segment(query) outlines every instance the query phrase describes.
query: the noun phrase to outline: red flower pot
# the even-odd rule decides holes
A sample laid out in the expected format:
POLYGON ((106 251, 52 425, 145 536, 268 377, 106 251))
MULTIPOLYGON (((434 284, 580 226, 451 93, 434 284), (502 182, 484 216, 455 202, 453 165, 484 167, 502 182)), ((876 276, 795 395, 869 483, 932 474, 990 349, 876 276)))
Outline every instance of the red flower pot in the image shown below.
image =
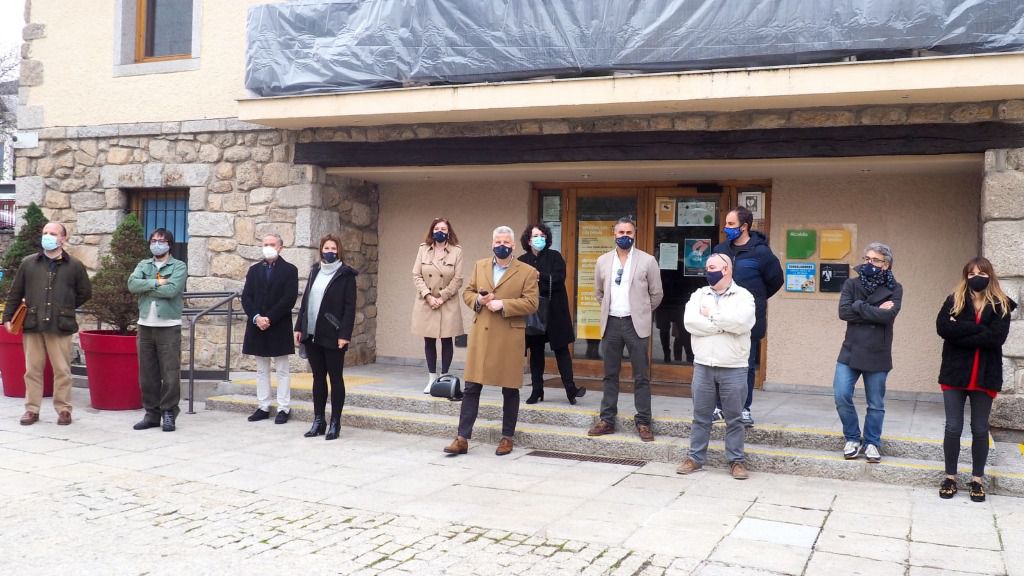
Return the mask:
MULTIPOLYGON (((4 396, 24 398, 26 394, 24 378, 26 370, 22 334, 14 335, 9 333, 4 327, 0 326, 0 377, 3 383, 3 392, 4 396)), ((54 380, 53 371, 49 361, 47 361, 44 370, 44 396, 49 397, 53 395, 53 384, 54 380)))
POLYGON ((139 369, 135 334, 121 335, 115 331, 103 330, 80 331, 80 344, 86 358, 86 368, 89 385, 91 404, 93 408, 105 410, 134 410, 142 407, 141 394, 138 379, 139 369))

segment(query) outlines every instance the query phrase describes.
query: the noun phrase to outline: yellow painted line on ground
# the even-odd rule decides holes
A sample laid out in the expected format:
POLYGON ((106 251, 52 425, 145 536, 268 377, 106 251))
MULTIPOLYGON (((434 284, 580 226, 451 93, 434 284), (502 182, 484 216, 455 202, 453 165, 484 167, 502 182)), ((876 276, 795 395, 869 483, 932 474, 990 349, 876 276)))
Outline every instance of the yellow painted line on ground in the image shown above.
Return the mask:
POLYGON ((1018 447, 1022 455, 1024 455, 1024 443, 1022 443, 1018 445, 1018 447))
MULTIPOLYGON (((312 373, 298 373, 296 374, 291 374, 291 388, 299 390, 312 390, 312 373)), ((382 382, 380 378, 369 377, 365 376, 345 376, 344 379, 346 388, 382 382)), ((235 384, 253 387, 256 386, 256 379, 240 379, 230 381, 235 384)), ((276 378, 271 382, 276 384, 276 378)))

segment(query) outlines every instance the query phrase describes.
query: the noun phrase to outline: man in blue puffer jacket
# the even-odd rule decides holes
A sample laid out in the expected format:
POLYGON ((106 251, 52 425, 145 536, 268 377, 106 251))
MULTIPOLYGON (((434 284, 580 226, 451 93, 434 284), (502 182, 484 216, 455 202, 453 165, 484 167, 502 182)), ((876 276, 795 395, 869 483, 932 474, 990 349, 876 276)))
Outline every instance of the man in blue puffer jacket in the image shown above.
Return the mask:
MULTIPOLYGON (((747 394, 741 420, 748 427, 754 425, 751 409, 755 377, 760 361, 760 342, 766 333, 766 320, 767 300, 781 288, 784 282, 784 275, 780 262, 769 246, 767 239, 762 233, 752 230, 753 214, 746 207, 739 207, 727 214, 723 231, 727 239, 714 248, 713 253, 723 253, 731 257, 734 263, 734 281, 754 296, 756 308, 756 322, 751 334, 751 343, 747 379, 747 394)), ((714 412, 714 421, 720 421, 722 417, 720 406, 714 412)))

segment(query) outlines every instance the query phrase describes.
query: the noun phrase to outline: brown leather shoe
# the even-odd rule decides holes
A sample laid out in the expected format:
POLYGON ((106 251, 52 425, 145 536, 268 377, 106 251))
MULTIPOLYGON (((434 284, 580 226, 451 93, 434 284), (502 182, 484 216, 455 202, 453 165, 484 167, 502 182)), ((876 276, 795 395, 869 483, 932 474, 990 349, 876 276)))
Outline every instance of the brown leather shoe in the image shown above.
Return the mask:
POLYGON ((590 428, 587 432, 588 436, 598 436, 612 434, 615 430, 613 425, 600 419, 595 425, 590 428))
POLYGON ((502 437, 496 449, 495 454, 499 456, 503 456, 508 454, 512 452, 513 448, 513 443, 512 439, 506 437, 502 437))
POLYGON ((39 414, 30 411, 26 411, 20 419, 20 424, 24 426, 31 425, 35 423, 39 420, 39 414))
POLYGON ((456 437, 456 439, 448 446, 443 450, 445 453, 453 455, 464 454, 468 453, 468 440, 461 437, 456 437))
POLYGON ((70 411, 65 410, 60 412, 58 417, 57 424, 64 426, 72 424, 72 417, 70 411))
POLYGON ((676 469, 677 474, 686 475, 696 472, 702 469, 702 466, 695 461, 691 458, 687 457, 676 469))
POLYGON ((748 474, 744 463, 738 461, 730 463, 730 468, 731 474, 733 478, 739 480, 744 480, 749 478, 748 474))
POLYGON ((650 426, 643 424, 637 424, 637 428, 638 434, 641 440, 645 442, 653 442, 655 438, 650 426))

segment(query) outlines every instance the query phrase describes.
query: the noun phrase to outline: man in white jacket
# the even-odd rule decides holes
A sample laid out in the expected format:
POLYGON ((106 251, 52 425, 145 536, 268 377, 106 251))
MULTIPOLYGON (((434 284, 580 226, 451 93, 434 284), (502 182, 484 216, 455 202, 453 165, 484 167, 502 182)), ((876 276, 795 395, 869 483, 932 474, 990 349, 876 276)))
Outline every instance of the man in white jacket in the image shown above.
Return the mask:
POLYGON ((690 474, 701 469, 705 461, 716 398, 720 398, 726 424, 725 446, 732 476, 737 479, 746 479, 744 447, 745 428, 740 418, 747 392, 747 374, 751 331, 755 323, 755 300, 751 293, 734 282, 732 264, 728 255, 717 253, 710 256, 706 264, 706 276, 709 286, 701 288, 693 293, 685 308, 684 324, 691 336, 695 360, 692 386, 693 416, 689 455, 676 470, 680 474, 690 474))

